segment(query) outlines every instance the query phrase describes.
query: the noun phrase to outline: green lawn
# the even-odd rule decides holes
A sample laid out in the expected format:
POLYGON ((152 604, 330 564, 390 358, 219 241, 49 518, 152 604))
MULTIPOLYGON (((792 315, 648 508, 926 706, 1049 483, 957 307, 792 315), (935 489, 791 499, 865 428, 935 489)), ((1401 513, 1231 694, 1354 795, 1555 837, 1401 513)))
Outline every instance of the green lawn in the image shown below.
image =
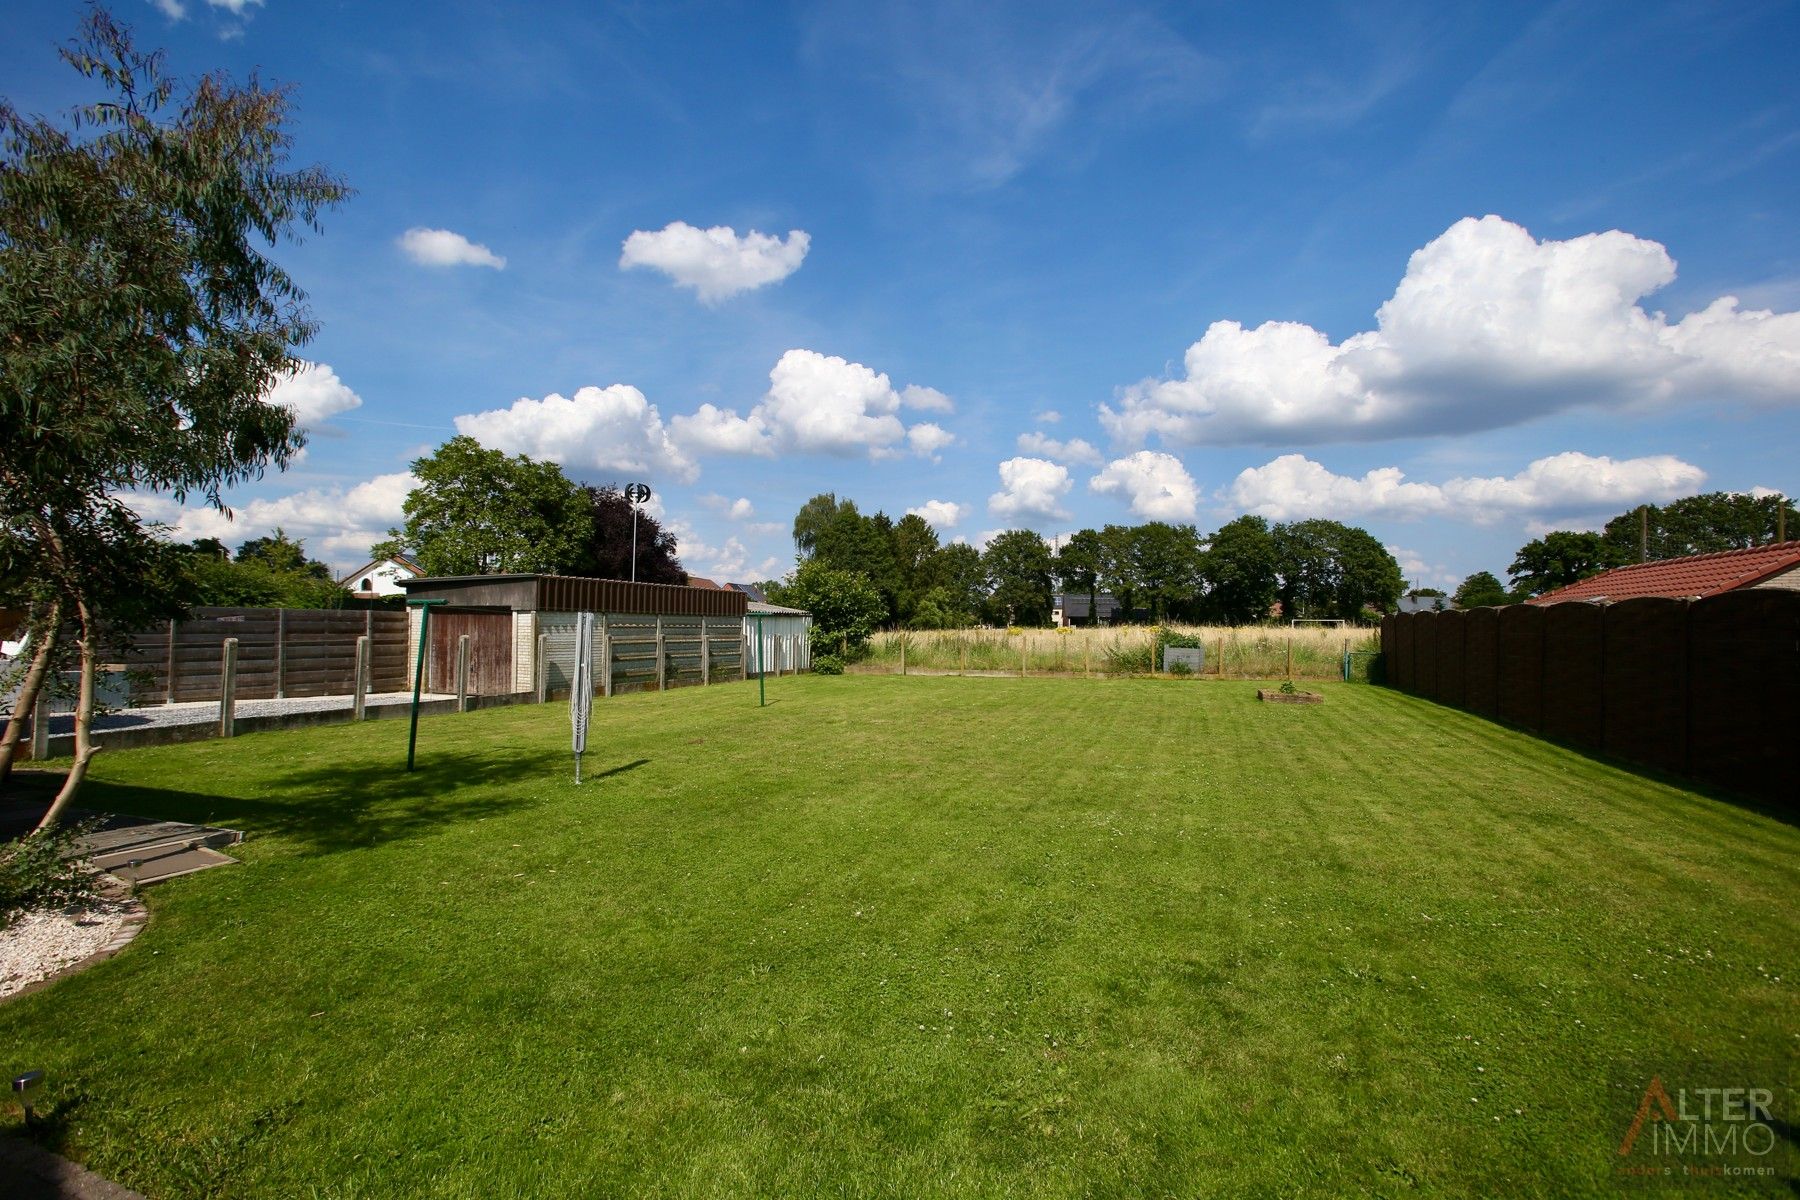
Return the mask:
POLYGON ((89 804, 245 828, 244 862, 151 890, 152 923, 128 951, 98 968, 0 1008, 0 1067, 50 1072, 48 1141, 149 1196, 1014 1195, 1384 1194, 1559 1195, 1614 1191, 1617 1147, 1652 1069, 1673 1079, 1698 1058, 1739 1082, 1792 1087, 1800 1010, 1800 834, 1794 827, 1390 691, 1328 683, 1323 707, 1258 705, 1250 683, 809 676, 771 680, 769 708, 744 684, 597 702, 585 786, 572 786, 564 706, 520 707, 426 720, 417 774, 403 774, 405 725, 383 722, 101 755, 89 804))

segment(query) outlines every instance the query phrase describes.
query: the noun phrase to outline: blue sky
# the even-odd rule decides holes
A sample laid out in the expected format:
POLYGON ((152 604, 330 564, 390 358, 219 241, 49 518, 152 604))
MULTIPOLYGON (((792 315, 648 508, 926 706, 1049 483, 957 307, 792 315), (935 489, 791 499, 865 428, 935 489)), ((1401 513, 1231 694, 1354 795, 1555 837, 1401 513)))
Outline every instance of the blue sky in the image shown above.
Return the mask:
MULTIPOLYGON (((410 458, 462 429, 505 449, 554 458, 581 481, 649 481, 694 573, 760 579, 791 566, 790 520, 807 496, 829 490, 896 515, 918 508, 951 540, 1022 525, 1046 533, 1158 517, 1214 527, 1241 512, 1333 517, 1370 527, 1428 585, 1507 565, 1518 544, 1547 527, 1586 525, 1641 502, 1711 489, 1800 491, 1800 78, 1795 4, 1193 5, 431 5, 234 0, 160 0, 116 9, 182 73, 253 70, 298 87, 296 159, 339 170, 360 193, 284 260, 308 291, 323 332, 303 353, 316 366, 274 394, 306 418, 312 443, 298 467, 233 494, 234 521, 147 499, 146 512, 234 543, 279 524, 344 569, 398 516, 410 458)), ((83 96, 53 48, 75 29, 76 5, 12 3, 0 59, 7 94, 19 108, 56 113, 83 96)))

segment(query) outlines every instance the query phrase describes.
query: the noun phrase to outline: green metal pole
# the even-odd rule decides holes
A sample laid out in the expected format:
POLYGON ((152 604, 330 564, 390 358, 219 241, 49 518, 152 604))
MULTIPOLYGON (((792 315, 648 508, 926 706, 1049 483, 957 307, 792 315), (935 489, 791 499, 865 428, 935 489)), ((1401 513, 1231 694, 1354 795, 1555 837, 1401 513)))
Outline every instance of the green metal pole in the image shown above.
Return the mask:
POLYGON ((429 617, 432 605, 444 603, 443 599, 408 601, 421 609, 421 625, 410 718, 410 727, 406 770, 414 770, 417 732, 423 672, 428 639, 429 617))

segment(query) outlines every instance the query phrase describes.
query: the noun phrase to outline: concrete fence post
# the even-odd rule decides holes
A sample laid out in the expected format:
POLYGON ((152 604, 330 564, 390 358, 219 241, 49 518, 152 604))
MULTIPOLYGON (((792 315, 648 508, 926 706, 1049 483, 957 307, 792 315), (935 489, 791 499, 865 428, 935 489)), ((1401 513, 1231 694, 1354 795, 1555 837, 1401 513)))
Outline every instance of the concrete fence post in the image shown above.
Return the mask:
POLYGON ((277 608, 277 615, 275 696, 278 700, 285 697, 286 608, 277 608))
POLYGON ((710 665, 711 651, 710 626, 707 618, 701 617, 701 663, 702 685, 710 685, 710 665))
POLYGON ((602 695, 609 699, 614 695, 615 685, 614 678, 613 643, 606 617, 602 615, 602 627, 599 635, 601 643, 599 657, 602 675, 602 695))
POLYGON ((167 633, 165 704, 171 704, 175 702, 177 664, 176 651, 177 620, 169 619, 167 633))
POLYGON ((455 675, 456 683, 457 713, 468 712, 469 695, 470 647, 470 635, 465 634, 458 637, 455 675))
POLYGON ((359 722, 365 720, 366 701, 369 682, 369 666, 371 639, 366 635, 356 638, 353 690, 353 720, 359 722))
POLYGON ((665 674, 666 657, 665 638, 662 619, 659 615, 656 619, 655 636, 657 689, 661 691, 666 689, 665 674))
POLYGON ((535 702, 541 704, 547 702, 548 664, 548 652, 549 634, 541 634, 537 636, 534 666, 534 690, 535 702))
POLYGON ((47 688, 41 690, 36 700, 31 719, 30 757, 34 761, 40 762, 49 757, 50 721, 50 705, 47 688))
POLYGON ((238 638, 226 638, 222 644, 219 736, 226 738, 234 736, 235 728, 236 678, 239 644, 238 638))

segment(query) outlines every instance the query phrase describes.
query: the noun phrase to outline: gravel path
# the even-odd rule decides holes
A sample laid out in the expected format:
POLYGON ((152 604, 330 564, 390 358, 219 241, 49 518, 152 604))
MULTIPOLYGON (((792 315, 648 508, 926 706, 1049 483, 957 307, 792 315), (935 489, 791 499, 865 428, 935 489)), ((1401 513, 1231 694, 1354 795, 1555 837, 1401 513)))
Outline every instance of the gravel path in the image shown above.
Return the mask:
POLYGON ((9 996, 105 949, 122 934, 136 905, 128 899, 101 899, 89 905, 67 909, 37 909, 22 915, 15 923, 0 932, 0 997, 9 996))
MULTIPOLYGON (((97 717, 93 725, 97 732, 119 729, 213 723, 219 720, 219 704, 215 700, 127 709, 97 717)), ((309 712, 351 710, 354 699, 348 695, 282 699, 238 700, 235 711, 238 719, 309 712)), ((372 693, 366 697, 366 705, 376 707, 410 703, 411 691, 391 693, 372 693)), ((73 715, 54 715, 50 719, 52 736, 73 732, 73 715)), ((421 696, 422 701, 449 700, 453 695, 427 693, 421 696)), ((6 723, 0 720, 0 731, 6 723)))

